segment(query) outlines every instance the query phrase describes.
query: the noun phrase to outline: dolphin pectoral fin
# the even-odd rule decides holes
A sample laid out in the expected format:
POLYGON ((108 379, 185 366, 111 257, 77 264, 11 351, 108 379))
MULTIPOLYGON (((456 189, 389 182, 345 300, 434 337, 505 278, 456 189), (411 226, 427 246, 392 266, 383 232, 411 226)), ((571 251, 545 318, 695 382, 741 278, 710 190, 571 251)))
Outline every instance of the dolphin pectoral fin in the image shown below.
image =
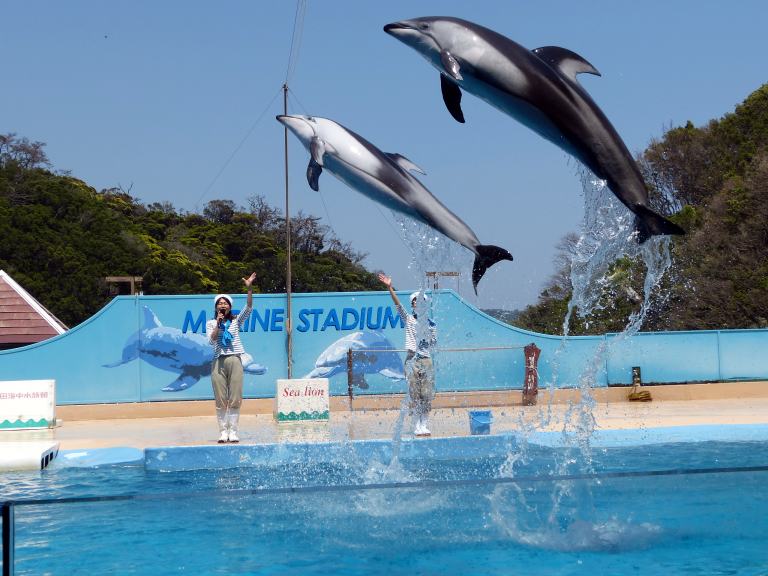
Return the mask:
POLYGON ((635 227, 638 233, 638 241, 641 245, 649 238, 654 235, 684 235, 686 231, 678 225, 650 209, 646 206, 639 205, 635 205, 632 210, 636 215, 635 227))
POLYGON ((601 74, 585 59, 574 52, 567 49, 555 46, 547 46, 531 50, 535 55, 565 76, 573 81, 577 81, 576 75, 582 73, 587 73, 601 76, 601 74))
POLYGON ((407 158, 397 153, 385 153, 390 159, 402 168, 407 171, 415 171, 420 173, 426 175, 426 172, 407 158))
POLYGON ((199 377, 188 374, 181 374, 176 380, 167 386, 162 389, 162 391, 167 392, 173 392, 185 390, 193 385, 199 381, 199 377))
POLYGON ((473 287, 477 295, 477 285, 480 280, 488 269, 500 260, 507 260, 512 261, 513 257, 507 250, 497 246, 491 245, 476 245, 477 254, 474 261, 472 275, 473 287))
POLYGON ((102 364, 102 367, 109 368, 113 368, 124 364, 134 359, 133 357, 132 359, 126 360, 122 360, 112 363, 106 364, 102 364))
POLYGON ((448 110, 454 119, 461 123, 465 123, 465 121, 461 107, 461 103, 462 95, 460 87, 451 80, 444 74, 440 74, 441 84, 441 90, 444 102, 448 110))
POLYGON ((323 156, 325 152, 325 142, 316 136, 311 139, 310 148, 311 157, 313 161, 322 167, 323 165, 323 156))
POLYGON ((307 374, 304 378, 329 378, 337 373, 341 372, 341 368, 338 366, 322 366, 314 368, 311 372, 307 374))
POLYGON ((319 178, 322 172, 322 166, 317 163, 313 158, 311 158, 308 165, 306 173, 307 180, 310 187, 312 189, 315 191, 319 191, 319 178))
POLYGON ((379 371, 379 373, 389 379, 396 380, 403 380, 405 377, 402 371, 396 371, 389 368, 386 368, 379 371))
POLYGON ((267 367, 254 362, 244 365, 244 372, 255 375, 264 375, 267 371, 267 367))
POLYGON ((441 61, 444 71, 451 77, 456 80, 464 80, 460 72, 460 65, 456 58, 446 50, 442 50, 440 54, 441 61))

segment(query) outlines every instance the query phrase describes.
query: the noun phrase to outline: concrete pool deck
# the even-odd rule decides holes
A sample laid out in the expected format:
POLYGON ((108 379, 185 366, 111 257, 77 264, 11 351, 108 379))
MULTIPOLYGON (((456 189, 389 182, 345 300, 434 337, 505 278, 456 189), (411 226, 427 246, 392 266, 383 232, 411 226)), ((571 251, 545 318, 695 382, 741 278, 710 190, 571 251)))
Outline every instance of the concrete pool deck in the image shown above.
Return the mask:
MULTIPOLYGON (((0 451, 3 443, 58 441, 60 450, 74 450, 122 447, 141 449, 156 447, 214 445, 218 436, 212 400, 57 407, 58 427, 49 430, 3 431, 0 435, 0 451)), ((643 387, 653 395, 653 402, 627 402, 628 387, 592 390, 595 402, 592 412, 598 430, 655 429, 674 427, 738 425, 768 425, 768 381, 643 387)), ((384 439, 392 438, 399 418, 402 395, 374 397, 355 397, 352 412, 347 397, 332 397, 330 421, 277 423, 272 415, 273 399, 248 400, 244 402, 240 424, 241 444, 259 444, 384 439)), ((433 438, 470 435, 469 410, 490 409, 493 414, 492 433, 513 433, 521 429, 555 432, 562 431, 566 423, 572 431, 580 415, 577 390, 555 391, 551 399, 546 391, 540 394, 537 406, 521 406, 519 391, 438 394, 430 421, 433 438)), ((405 437, 410 436, 411 424, 407 416, 404 425, 405 437)))

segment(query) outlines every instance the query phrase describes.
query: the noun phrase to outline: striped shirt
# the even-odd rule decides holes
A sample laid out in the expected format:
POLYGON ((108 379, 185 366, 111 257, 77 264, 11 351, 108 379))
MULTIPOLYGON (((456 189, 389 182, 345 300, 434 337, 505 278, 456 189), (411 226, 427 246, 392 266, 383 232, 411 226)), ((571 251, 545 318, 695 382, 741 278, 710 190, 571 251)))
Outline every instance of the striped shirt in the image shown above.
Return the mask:
POLYGON ((430 351, 432 347, 436 345, 437 334, 436 325, 429 317, 426 325, 418 320, 416 316, 410 314, 401 306, 397 306, 397 310, 401 318, 405 324, 405 347, 408 352, 412 352, 419 357, 431 357, 430 351))
POLYGON ((216 341, 212 340, 212 335, 217 323, 216 319, 209 320, 206 324, 206 329, 209 341, 214 347, 214 359, 222 355, 244 354, 245 351, 240 338, 240 330, 245 322, 251 314, 252 308, 247 305, 243 308, 230 324, 229 331, 232 334, 233 338, 229 346, 225 347, 222 345, 221 340, 223 334, 223 330, 219 329, 218 337, 216 341))

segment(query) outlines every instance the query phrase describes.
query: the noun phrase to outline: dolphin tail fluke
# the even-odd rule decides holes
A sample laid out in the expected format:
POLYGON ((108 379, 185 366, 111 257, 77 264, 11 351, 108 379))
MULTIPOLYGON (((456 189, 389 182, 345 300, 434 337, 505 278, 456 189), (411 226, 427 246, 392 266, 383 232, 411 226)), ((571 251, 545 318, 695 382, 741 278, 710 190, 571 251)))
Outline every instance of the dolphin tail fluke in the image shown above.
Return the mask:
POLYGON ((500 247, 492 245, 479 245, 476 247, 477 253, 473 265, 472 278, 473 286, 477 295, 477 285, 480 280, 488 269, 500 260, 507 260, 512 261, 513 257, 508 251, 500 247))
POLYGON ((638 241, 642 244, 649 238, 654 235, 684 235, 685 231, 681 227, 645 206, 636 206, 634 211, 637 216, 635 225, 638 232, 638 241))

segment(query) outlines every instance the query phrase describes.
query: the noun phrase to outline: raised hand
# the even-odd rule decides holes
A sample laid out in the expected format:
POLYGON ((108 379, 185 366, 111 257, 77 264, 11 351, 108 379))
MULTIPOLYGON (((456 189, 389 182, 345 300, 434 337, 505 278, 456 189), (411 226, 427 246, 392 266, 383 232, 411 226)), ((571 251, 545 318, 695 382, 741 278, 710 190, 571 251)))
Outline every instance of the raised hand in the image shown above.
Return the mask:
POLYGON ((391 278, 382 273, 378 273, 378 279, 389 288, 392 284, 392 282, 391 278))
POLYGON ((256 273, 254 272, 247 278, 242 278, 243 282, 245 283, 246 287, 250 287, 255 280, 256 278, 256 273))

